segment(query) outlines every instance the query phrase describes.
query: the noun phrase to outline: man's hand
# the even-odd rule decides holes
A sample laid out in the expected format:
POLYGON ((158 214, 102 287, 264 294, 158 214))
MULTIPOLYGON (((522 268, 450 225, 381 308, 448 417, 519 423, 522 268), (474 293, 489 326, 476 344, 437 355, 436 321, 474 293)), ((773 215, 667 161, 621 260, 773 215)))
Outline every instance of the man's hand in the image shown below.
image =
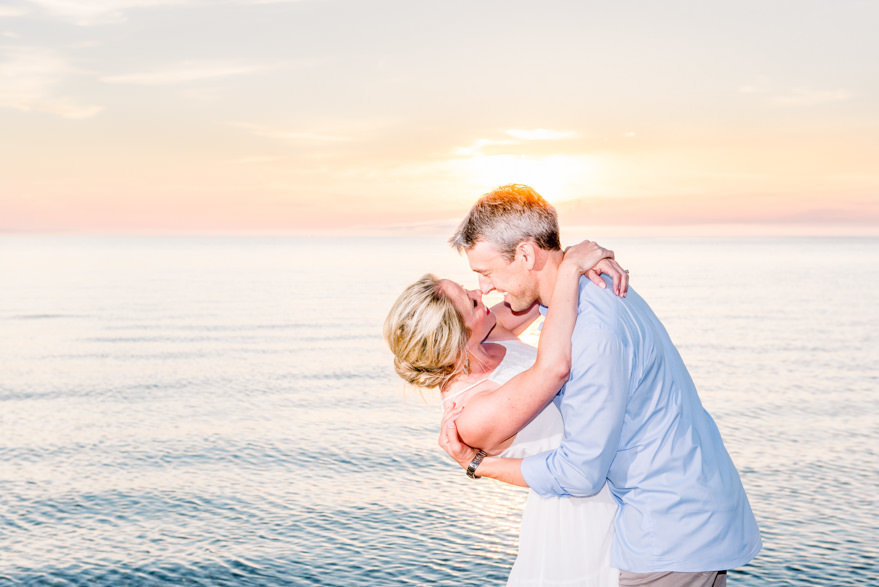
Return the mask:
POLYGON ((439 446, 454 460, 463 468, 467 469, 477 453, 477 450, 465 444, 458 433, 455 420, 463 409, 452 404, 451 408, 444 414, 441 425, 438 441, 439 446))

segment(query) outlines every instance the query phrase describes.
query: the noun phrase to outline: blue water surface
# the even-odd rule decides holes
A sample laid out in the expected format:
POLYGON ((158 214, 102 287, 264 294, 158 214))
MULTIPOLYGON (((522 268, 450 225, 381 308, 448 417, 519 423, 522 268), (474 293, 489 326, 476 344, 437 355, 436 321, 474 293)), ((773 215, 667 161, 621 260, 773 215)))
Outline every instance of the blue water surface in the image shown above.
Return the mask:
MULTIPOLYGON (((464 263, 440 239, 315 238, 54 237, 0 236, 0 357, 0 585, 500 585, 513 562, 525 491, 489 481, 470 482, 435 446, 439 409, 434 394, 406 389, 393 373, 380 331, 385 312, 402 287, 428 270, 476 286, 464 263)), ((875 239, 619 239, 609 243, 676 342, 740 472, 763 535, 764 549, 752 563, 729 574, 730 585, 862 585, 876 581, 878 552, 875 496, 879 487, 877 407, 879 307, 879 242, 875 239)))

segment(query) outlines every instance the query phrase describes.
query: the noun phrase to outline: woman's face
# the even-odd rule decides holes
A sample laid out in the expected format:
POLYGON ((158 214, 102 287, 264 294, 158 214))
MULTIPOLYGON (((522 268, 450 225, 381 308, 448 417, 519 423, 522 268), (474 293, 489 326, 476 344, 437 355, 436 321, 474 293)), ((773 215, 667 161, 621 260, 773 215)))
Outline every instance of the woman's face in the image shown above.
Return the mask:
POLYGON ((496 324, 496 318, 482 302, 482 293, 478 290, 467 290, 457 283, 443 279, 441 283, 441 287, 445 294, 451 299, 453 304, 461 315, 465 324, 470 330, 470 343, 479 343, 486 338, 496 324))

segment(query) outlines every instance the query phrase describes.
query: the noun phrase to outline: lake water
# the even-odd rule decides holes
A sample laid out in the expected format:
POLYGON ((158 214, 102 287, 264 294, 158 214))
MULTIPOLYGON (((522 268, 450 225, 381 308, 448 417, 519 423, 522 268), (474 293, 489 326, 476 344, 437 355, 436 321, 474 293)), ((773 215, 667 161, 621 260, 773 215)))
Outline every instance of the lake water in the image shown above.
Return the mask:
MULTIPOLYGON (((471 482, 436 446, 438 407, 433 394, 406 389, 393 373, 380 331, 386 310, 402 288, 428 270, 476 286, 464 262, 439 239, 382 239, 57 237, 0 236, 0 585, 502 585, 513 561, 524 491, 489 481, 471 482)), ((762 531, 765 549, 751 564, 730 574, 730 585, 859 585, 876 581, 879 526, 875 497, 879 491, 879 334, 879 239, 665 239, 602 239, 631 271, 633 285, 651 304, 678 345, 736 463, 762 531)))

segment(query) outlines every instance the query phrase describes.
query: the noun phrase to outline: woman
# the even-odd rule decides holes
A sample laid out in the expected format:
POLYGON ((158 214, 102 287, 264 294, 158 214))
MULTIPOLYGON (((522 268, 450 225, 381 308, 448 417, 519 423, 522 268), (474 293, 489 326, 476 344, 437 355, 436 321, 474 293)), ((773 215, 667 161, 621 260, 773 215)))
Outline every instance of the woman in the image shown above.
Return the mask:
MULTIPOLYGON (((571 337, 576 317, 580 275, 605 258, 612 258, 613 253, 587 241, 569 249, 558 271, 557 281, 537 351, 515 338, 538 314, 535 306, 522 315, 515 315, 501 305, 495 313, 483 306, 480 291, 468 291, 453 282, 427 275, 404 291, 393 306, 384 325, 384 336, 394 354, 395 371, 405 380, 420 387, 439 387, 443 398, 444 422, 454 417, 460 435, 469 445, 482 448, 487 454, 520 457, 556 448, 561 440, 563 429, 560 413, 550 400, 568 378, 571 364, 571 337), (505 426, 498 426, 498 413, 503 414, 505 426)), ((598 495, 587 498, 542 498, 530 491, 523 516, 518 556, 507 585, 616 586, 618 572, 609 566, 612 524, 617 505, 606 487, 598 495)))

